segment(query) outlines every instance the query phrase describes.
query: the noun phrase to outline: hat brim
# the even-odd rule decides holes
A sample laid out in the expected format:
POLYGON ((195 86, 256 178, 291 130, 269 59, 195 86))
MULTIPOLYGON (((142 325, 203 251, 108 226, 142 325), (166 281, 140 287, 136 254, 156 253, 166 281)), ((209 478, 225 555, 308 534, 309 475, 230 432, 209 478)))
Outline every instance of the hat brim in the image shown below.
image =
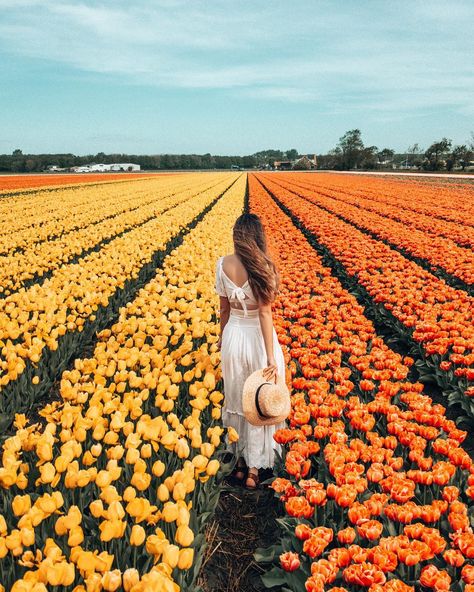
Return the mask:
POLYGON ((282 389, 286 396, 285 407, 283 411, 280 415, 269 418, 264 418, 260 416, 256 407, 255 400, 255 394, 259 386, 263 383, 267 382, 264 377, 262 368, 252 373, 246 380, 243 387, 242 400, 242 406, 243 412, 248 422, 255 426, 273 425, 284 421, 289 415, 291 407, 290 396, 288 388, 285 381, 285 376, 278 375, 276 384, 282 389))

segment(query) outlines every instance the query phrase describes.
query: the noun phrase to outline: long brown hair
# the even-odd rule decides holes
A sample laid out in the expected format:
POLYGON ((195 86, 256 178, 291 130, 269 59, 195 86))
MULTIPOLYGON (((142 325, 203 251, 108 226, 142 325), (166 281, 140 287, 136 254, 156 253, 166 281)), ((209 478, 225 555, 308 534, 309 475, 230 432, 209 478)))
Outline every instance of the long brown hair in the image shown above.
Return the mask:
POLYGON ((249 284, 256 298, 261 302, 265 304, 272 302, 275 298, 279 285, 279 275, 275 265, 267 253, 267 247, 266 238, 263 226, 259 217, 256 214, 246 213, 237 218, 233 230, 234 249, 236 254, 244 266, 247 272, 249 284))

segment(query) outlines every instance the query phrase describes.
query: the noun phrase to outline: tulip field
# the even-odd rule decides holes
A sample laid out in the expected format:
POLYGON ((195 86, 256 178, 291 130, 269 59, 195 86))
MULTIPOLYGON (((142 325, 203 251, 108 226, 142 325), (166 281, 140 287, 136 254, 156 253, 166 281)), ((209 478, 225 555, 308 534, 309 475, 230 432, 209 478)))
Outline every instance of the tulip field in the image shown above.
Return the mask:
POLYGON ((209 173, 95 176, 91 179, 13 177, 0 180, 0 591, 42 591, 211 592, 198 584, 208 545, 207 532, 232 463, 225 449, 240 436, 222 425, 223 386, 220 374, 218 300, 214 287, 216 258, 232 251, 232 225, 243 210, 258 213, 266 229, 269 250, 281 273, 280 291, 273 307, 274 322, 287 361, 293 406, 285 428, 274 435, 283 448, 268 485, 279 511, 278 534, 271 546, 254 550, 264 586, 280 592, 343 592, 474 591, 474 465, 472 461, 474 413, 474 184, 453 179, 374 177, 323 173, 209 173))

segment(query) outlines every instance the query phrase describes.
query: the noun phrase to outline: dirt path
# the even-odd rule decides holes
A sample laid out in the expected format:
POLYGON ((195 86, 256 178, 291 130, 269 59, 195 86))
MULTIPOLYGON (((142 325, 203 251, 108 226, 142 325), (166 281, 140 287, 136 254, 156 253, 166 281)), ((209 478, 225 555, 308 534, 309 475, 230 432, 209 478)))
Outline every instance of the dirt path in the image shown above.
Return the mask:
MULTIPOLYGON (((254 560, 253 554, 258 547, 267 547, 274 541, 278 531, 278 525, 275 520, 278 516, 278 504, 273 491, 267 487, 254 491, 250 491, 240 486, 233 486, 227 483, 221 493, 214 517, 207 530, 207 548, 198 583, 204 592, 262 592, 265 588, 259 576, 263 571, 254 560)), ((272 476, 271 471, 261 471, 261 481, 272 476)))

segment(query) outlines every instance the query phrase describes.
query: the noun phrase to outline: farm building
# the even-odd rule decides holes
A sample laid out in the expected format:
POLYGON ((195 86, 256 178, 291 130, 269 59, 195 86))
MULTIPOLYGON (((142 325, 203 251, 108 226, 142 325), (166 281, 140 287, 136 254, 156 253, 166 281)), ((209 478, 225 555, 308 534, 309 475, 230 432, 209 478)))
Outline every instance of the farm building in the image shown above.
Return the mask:
POLYGON ((125 171, 129 172, 142 170, 139 164, 129 163, 112 163, 108 164, 98 163, 92 163, 92 164, 74 167, 70 171, 78 173, 103 172, 107 172, 112 171, 116 172, 121 171, 125 171))
POLYGON ((275 170, 290 170, 294 169, 307 170, 317 169, 317 158, 316 154, 304 154, 306 155, 301 155, 295 160, 278 161, 274 161, 273 166, 275 170))

